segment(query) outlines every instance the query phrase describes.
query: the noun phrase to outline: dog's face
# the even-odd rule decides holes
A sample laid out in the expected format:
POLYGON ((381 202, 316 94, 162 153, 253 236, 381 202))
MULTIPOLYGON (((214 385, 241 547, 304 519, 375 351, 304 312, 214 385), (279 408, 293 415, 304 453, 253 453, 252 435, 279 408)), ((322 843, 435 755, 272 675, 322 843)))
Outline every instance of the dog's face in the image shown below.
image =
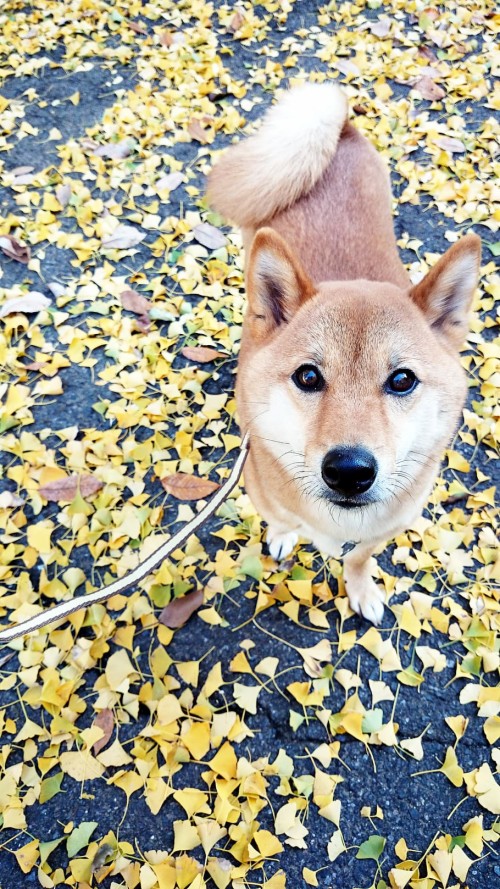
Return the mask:
POLYGON ((394 500, 412 489, 425 467, 436 463, 457 426, 467 385, 458 361, 458 346, 465 336, 467 312, 477 278, 478 240, 472 235, 453 247, 421 283, 408 293, 393 285, 374 282, 329 282, 313 286, 282 239, 269 229, 258 232, 251 252, 248 271, 249 304, 238 384, 238 403, 242 423, 252 435, 264 439, 279 465, 304 493, 327 502, 342 511, 353 511, 394 500))

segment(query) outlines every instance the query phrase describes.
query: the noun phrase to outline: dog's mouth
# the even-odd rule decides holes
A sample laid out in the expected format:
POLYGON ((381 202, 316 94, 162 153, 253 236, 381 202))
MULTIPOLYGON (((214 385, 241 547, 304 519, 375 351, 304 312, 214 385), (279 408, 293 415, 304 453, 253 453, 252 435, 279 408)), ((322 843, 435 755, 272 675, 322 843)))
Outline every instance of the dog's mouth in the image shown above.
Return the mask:
POLYGON ((357 497, 355 498, 342 498, 334 497, 330 494, 326 494, 326 499, 332 504, 344 510, 353 510, 366 508, 377 502, 377 500, 370 498, 357 497))

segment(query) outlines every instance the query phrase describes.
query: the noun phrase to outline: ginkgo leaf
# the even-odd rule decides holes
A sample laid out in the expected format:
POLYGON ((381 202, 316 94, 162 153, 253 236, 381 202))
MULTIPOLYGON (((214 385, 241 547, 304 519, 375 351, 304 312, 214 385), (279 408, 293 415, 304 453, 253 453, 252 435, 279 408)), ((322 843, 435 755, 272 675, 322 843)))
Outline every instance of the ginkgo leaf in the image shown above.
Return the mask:
POLYGON ((70 858, 75 857, 82 849, 87 847, 90 839, 90 837, 98 825, 98 822, 81 822, 78 827, 74 828, 69 836, 67 837, 66 844, 67 851, 70 858))
POLYGON ((23 873, 27 874, 31 871, 39 857, 39 839, 35 839, 14 851, 15 856, 18 864, 23 873))
POLYGON ((463 781, 463 771, 458 763, 455 751, 452 747, 448 747, 444 763, 440 770, 445 774, 454 786, 458 787, 462 785, 463 781))
POLYGON ((452 864, 452 855, 448 852, 444 850, 437 850, 437 851, 429 855, 427 859, 445 889, 446 889, 451 872, 452 864))
POLYGON ((481 806, 496 815, 500 815, 500 785, 496 781, 488 763, 483 763, 476 773, 474 785, 474 791, 481 806))
POLYGON ((328 856, 330 861, 335 861, 339 855, 347 851, 341 830, 339 829, 333 833, 327 847, 328 856))
POLYGON ((377 862, 382 854, 386 844, 386 839, 379 835, 371 835, 368 839, 361 844, 356 855, 356 858, 361 859, 372 859, 377 862))

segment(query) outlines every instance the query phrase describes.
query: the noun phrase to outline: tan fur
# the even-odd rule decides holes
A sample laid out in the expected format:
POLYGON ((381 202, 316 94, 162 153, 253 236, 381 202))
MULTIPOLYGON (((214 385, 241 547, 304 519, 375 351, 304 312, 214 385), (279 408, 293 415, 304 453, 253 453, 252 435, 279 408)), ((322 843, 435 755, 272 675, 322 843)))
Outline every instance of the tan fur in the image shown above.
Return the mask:
POLYGON ((344 559, 344 576, 351 607, 377 624, 383 615, 383 595, 371 578, 370 557, 378 545, 408 526, 419 515, 429 495, 442 454, 458 422, 467 387, 457 351, 467 329, 467 313, 478 274, 480 241, 470 234, 453 246, 418 285, 413 288, 398 255, 392 224, 389 178, 381 159, 364 137, 349 124, 344 124, 336 152, 313 183, 311 173, 322 166, 324 142, 318 147, 319 159, 313 141, 301 137, 297 142, 309 146, 302 177, 297 154, 288 173, 293 180, 288 190, 283 184, 291 137, 285 122, 293 114, 294 90, 285 98, 286 116, 274 108, 275 121, 283 121, 280 143, 274 131, 263 158, 263 131, 228 152, 211 176, 211 195, 216 207, 231 206, 231 217, 242 226, 249 251, 247 259, 248 309, 244 324, 237 385, 238 410, 242 429, 250 431, 251 448, 245 472, 246 487, 256 507, 269 524, 268 537, 271 553, 279 559, 290 552, 299 537, 312 541, 322 552, 338 557, 348 541, 358 544, 344 559), (353 510, 334 504, 321 474, 322 461, 331 448, 367 448, 377 459, 378 473, 370 494, 374 502, 353 510), (402 397, 386 393, 386 382, 391 372, 408 367, 421 381, 413 394, 402 397), (291 375, 303 364, 315 365, 326 383, 321 391, 305 392, 296 387, 291 375), (277 180, 265 180, 270 171, 280 171, 279 188, 288 196, 286 205, 269 217, 269 206, 281 203, 271 196, 277 180), (251 156, 257 143, 261 167, 240 169, 234 159, 251 156), (245 196, 239 215, 239 195, 245 196))
POLYGON ((224 155, 209 177, 208 196, 211 203, 219 212, 241 226, 255 226, 296 202, 302 194, 309 191, 320 178, 335 152, 340 134, 347 116, 347 102, 342 92, 333 84, 305 84, 285 96, 266 116, 257 134, 250 139, 241 142, 224 155), (287 141, 283 142, 283 132, 287 132, 287 141))

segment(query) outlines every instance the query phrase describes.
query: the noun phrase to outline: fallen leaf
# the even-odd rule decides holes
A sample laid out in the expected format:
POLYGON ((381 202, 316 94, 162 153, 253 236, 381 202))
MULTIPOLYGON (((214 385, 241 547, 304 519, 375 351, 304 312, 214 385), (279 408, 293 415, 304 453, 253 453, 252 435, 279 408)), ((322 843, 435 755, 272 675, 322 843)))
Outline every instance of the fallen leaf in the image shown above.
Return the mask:
POLYGON ((23 505, 25 501, 15 493, 5 490, 0 495, 0 508, 15 508, 23 505))
POLYGON ((68 477, 55 480, 44 485, 39 488, 39 494, 49 501, 60 502, 70 502, 75 498, 78 493, 85 499, 96 493, 103 487, 103 483, 93 475, 73 475, 68 477))
POLYGON ((428 76, 423 76, 416 81, 413 85, 413 87, 424 99, 432 101, 440 100, 446 96, 446 92, 432 80, 432 78, 428 76))
POLYGON ((140 35, 147 35, 147 30, 135 22, 131 20, 127 22, 128 27, 136 33, 140 35))
POLYGON ((155 183, 155 188, 161 191, 166 190, 173 191, 183 182, 184 178, 182 173, 178 172, 172 172, 159 178, 155 183))
POLYGON ((140 230, 133 226, 125 224, 119 224, 113 233, 102 239, 102 247, 105 249, 129 249, 141 243, 146 238, 146 233, 141 232, 140 230))
POLYGON ((184 473, 176 473, 161 479, 161 483, 166 491, 178 499, 183 500, 200 500, 210 495, 220 487, 219 484, 208 479, 184 473))
POLYGON ((217 359, 229 357, 226 354, 210 347, 200 346, 186 346, 181 350, 181 354, 188 359, 201 364, 208 363, 217 359))
POLYGON ((188 132, 192 139, 198 141, 202 144, 207 144, 212 141, 213 135, 210 129, 204 128, 203 123, 200 119, 192 118, 189 122, 187 128, 188 132))
POLYGON ((229 23, 228 28, 229 31, 234 34, 237 30, 238 31, 245 21, 244 11, 238 8, 237 8, 229 23))
POLYGON ((436 138, 435 143, 438 147, 451 153, 460 153, 465 152, 466 148, 462 141, 456 138, 446 136, 443 136, 436 138))
POLYGON ((5 255, 14 260, 27 265, 31 257, 31 252, 29 246, 21 242, 16 238, 10 235, 2 235, 0 238, 0 248, 5 255))
POLYGON ((94 155, 108 159, 123 159, 129 156, 133 150, 133 141, 130 139, 125 139, 118 142, 98 146, 93 152, 94 155))
POLYGON ((93 752, 95 756, 106 746, 110 739, 114 728, 114 721, 113 710, 106 708, 99 712, 93 722, 93 726, 97 726, 98 728, 102 729, 104 733, 103 737, 96 741, 93 746, 93 752))
POLYGON ((182 626, 189 618, 192 614, 200 608, 203 603, 204 597, 203 590, 198 589, 181 597, 176 598, 164 607, 158 619, 160 623, 172 629, 182 626))
POLYGON ((201 244, 211 250, 219 249, 227 244, 227 238, 214 226, 208 223, 202 223, 193 228, 193 233, 196 240, 201 244))
POLYGON ((160 37, 160 42, 162 46, 169 48, 173 43, 173 36, 171 30, 166 29, 161 32, 160 37))
POLYGON ((380 18, 375 22, 370 24, 369 29, 371 33, 380 38, 384 38, 389 34, 391 27, 391 20, 388 18, 380 18))
POLYGON ((36 291, 29 291, 24 296, 7 300, 4 304, 0 306, 0 318, 16 313, 22 313, 31 314, 36 313, 46 308, 51 304, 51 300, 41 293, 36 291))
POLYGON ((145 297, 134 290, 125 290, 120 294, 120 298, 123 308, 129 311, 131 311, 138 315, 146 315, 151 307, 150 301, 145 297))
POLYGON ((376 835, 371 835, 368 840, 367 840, 361 844, 356 855, 356 859, 372 859, 378 862, 386 844, 386 840, 382 836, 376 835))
POLYGON ((58 201, 64 209, 68 205, 72 195, 72 190, 69 184, 63 185, 58 185, 55 190, 55 195, 58 201))

